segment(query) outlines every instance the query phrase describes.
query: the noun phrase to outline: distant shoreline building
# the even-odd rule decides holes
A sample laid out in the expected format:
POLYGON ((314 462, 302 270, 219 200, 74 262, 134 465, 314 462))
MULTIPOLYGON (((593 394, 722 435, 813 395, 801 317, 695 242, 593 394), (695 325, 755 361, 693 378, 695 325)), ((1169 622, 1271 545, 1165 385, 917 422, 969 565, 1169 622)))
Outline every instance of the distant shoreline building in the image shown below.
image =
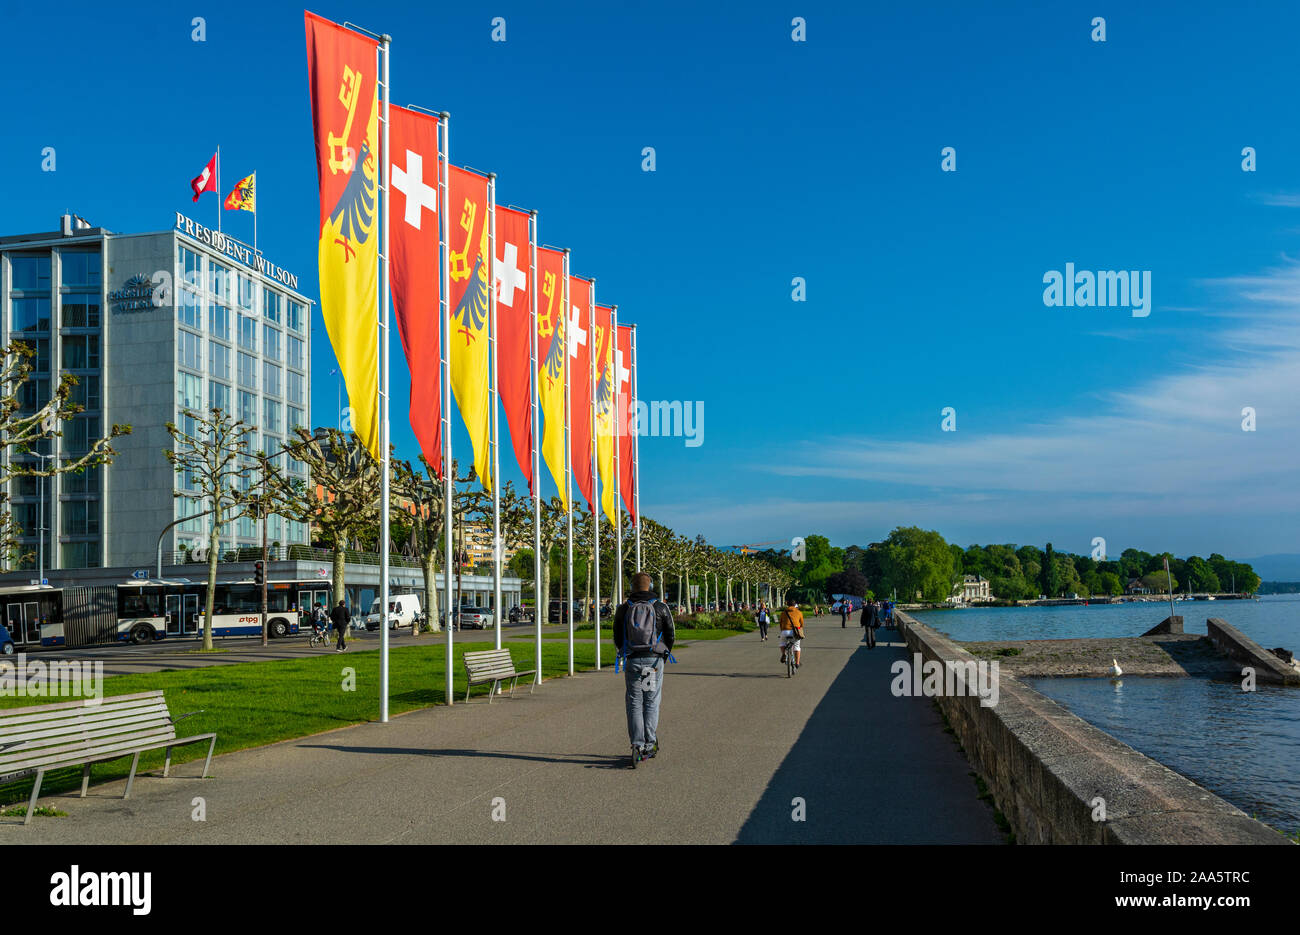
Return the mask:
POLYGON ((961 603, 971 603, 991 600, 990 582, 981 576, 966 574, 956 588, 952 600, 961 603))
MULTIPOLYGON (((0 342, 24 341, 36 351, 35 367, 21 393, 25 412, 43 406, 66 373, 78 377, 73 396, 86 410, 61 427, 63 436, 45 444, 37 454, 60 459, 76 458, 113 423, 131 423, 134 432, 114 442, 119 454, 112 465, 47 479, 16 478, 8 485, 13 515, 31 559, 4 570, 35 569, 38 545, 44 539, 45 567, 50 570, 123 566, 153 567, 160 535, 164 555, 207 544, 205 505, 192 478, 177 476, 161 452, 173 445, 165 423, 186 427, 185 408, 201 412, 217 405, 254 427, 254 450, 276 451, 290 440, 294 426, 310 427, 310 300, 296 290, 298 278, 239 241, 198 224, 177 211, 174 229, 140 234, 118 234, 65 214, 57 231, 0 236, 0 342)), ((227 524, 220 543, 223 550, 261 545, 261 529, 249 518, 227 524)), ((275 516, 269 519, 268 540, 284 545, 308 543, 306 525, 275 516)), ((305 480, 306 466, 282 454, 276 461, 305 480)), ((6 452, 4 456, 35 464, 39 457, 6 452)))

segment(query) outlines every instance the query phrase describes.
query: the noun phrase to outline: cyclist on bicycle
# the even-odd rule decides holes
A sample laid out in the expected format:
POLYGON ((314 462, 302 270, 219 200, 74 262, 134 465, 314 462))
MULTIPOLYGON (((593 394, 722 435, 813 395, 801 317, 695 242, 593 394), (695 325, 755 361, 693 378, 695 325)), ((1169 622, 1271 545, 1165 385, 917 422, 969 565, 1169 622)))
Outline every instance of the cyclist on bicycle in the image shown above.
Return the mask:
POLYGON ((787 659, 786 655, 787 651, 793 651, 796 670, 801 665, 801 642, 804 635, 804 621, 802 613, 793 597, 788 597, 787 606, 783 611, 780 620, 780 632, 781 662, 785 663, 787 659))
POLYGON ((314 635, 322 639, 327 636, 328 624, 329 619, 325 612, 321 602, 317 602, 314 606, 311 613, 311 624, 314 635))

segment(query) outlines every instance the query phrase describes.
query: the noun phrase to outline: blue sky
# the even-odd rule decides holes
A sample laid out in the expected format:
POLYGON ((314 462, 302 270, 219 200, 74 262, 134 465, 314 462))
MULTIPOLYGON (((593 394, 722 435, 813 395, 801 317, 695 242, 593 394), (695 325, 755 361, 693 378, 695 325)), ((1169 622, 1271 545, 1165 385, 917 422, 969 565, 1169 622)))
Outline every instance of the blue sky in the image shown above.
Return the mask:
MULTIPOLYGON (((405 4, 324 2, 313 11, 393 35, 393 99, 452 113, 452 161, 498 172, 498 200, 539 209, 543 241, 572 248, 573 272, 598 278, 598 298, 638 324, 642 398, 704 402, 704 444, 688 448, 680 437, 642 440, 644 512, 722 545, 821 532, 839 544, 877 540, 898 524, 920 524, 958 542, 1027 541, 1085 553, 1101 535, 1113 554, 1126 547, 1237 555, 1300 551, 1295 457, 1300 391, 1300 161, 1300 130, 1290 116, 1299 7, 1267 2, 1238 11, 1211 4, 770 4, 702 11, 689 4, 405 4), (1123 308, 1046 308, 1042 275, 1069 262, 1081 269, 1151 270, 1153 309, 1144 319, 1123 308), (491 42, 492 17, 506 17, 507 42, 491 42), (656 147, 657 172, 641 172, 642 147, 656 147), (939 171, 943 147, 956 148, 957 172, 939 171), (792 17, 806 18, 807 42, 791 42, 792 17), (1257 409, 1257 432, 1241 431, 1242 407, 1257 409), (1106 16, 1106 42, 1091 41, 1092 17, 1106 16), (807 302, 791 302, 792 278, 807 280, 807 302), (941 409, 956 409, 957 432, 941 432, 941 409), (1241 171, 1244 146, 1257 149, 1258 171, 1241 171)), ((48 230, 66 209, 119 232, 167 229, 176 209, 215 224, 216 198, 192 206, 187 185, 220 143, 225 187, 255 168, 259 179, 259 246, 315 294, 316 194, 301 5, 267 2, 256 7, 68 4, 5 9, 0 32, 29 39, 6 47, 10 118, 0 169, 8 182, 3 231, 48 230), (57 172, 40 172, 42 147, 56 147, 57 172), (206 42, 191 41, 192 16, 206 17, 206 42)), ((318 318, 313 325, 313 413, 318 424, 333 424, 337 389, 329 344, 318 318)), ((416 452, 404 409, 406 370, 394 330, 394 438, 403 457, 416 452)), ((251 241, 251 219, 226 212, 225 231, 251 241)), ((502 451, 504 478, 520 480, 507 446, 502 451)))

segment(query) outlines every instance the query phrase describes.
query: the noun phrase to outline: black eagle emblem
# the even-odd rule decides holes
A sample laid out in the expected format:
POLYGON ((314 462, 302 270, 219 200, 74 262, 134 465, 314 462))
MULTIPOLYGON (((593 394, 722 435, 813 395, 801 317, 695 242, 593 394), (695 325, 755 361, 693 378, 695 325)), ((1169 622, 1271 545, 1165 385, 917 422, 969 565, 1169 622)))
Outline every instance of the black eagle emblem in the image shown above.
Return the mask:
POLYGON ((367 177, 364 167, 370 160, 370 151, 368 141, 363 140, 359 160, 351 173, 347 184, 329 217, 331 223, 342 220, 339 229, 344 246, 347 253, 352 253, 351 243, 364 243, 371 234, 366 225, 374 219, 376 196, 376 183, 367 177))
POLYGON ((556 315, 556 323, 553 330, 552 340, 545 363, 546 372, 550 380, 555 380, 561 377, 567 343, 566 335, 567 317, 561 309, 556 315))
POLYGON ((471 278, 473 282, 465 291, 454 312, 454 317, 460 321, 459 331, 466 336, 466 347, 471 343, 477 332, 482 330, 488 315, 489 304, 486 268, 481 255, 476 258, 471 278))

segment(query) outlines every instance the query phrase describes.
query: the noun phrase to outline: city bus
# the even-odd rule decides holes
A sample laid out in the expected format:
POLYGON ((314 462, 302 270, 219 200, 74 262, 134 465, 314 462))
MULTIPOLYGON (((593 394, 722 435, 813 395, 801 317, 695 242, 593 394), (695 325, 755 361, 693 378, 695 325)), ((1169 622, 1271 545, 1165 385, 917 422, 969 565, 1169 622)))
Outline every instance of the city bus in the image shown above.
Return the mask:
MULTIPOLYGON (((202 636, 207 592, 206 582, 179 580, 130 581, 115 585, 53 587, 33 585, 0 587, 0 620, 9 630, 18 652, 36 648, 73 647, 121 642, 142 644, 164 639, 196 639, 202 636)), ((267 582, 267 636, 277 638, 297 633, 308 624, 311 605, 319 601, 328 609, 332 592, 328 581, 317 578, 267 582)), ((261 636, 261 586, 250 581, 218 582, 214 595, 214 636, 261 636)))

